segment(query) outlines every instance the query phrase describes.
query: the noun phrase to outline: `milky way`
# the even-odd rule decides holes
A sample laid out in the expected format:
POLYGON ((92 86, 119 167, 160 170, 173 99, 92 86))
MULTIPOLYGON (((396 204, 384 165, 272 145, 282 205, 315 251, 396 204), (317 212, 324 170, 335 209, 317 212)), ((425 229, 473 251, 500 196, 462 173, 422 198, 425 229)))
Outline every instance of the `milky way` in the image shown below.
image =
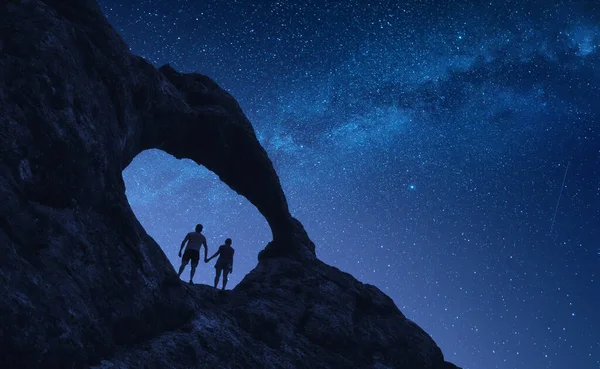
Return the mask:
MULTIPOLYGON (((570 368, 587 369, 600 368, 600 275, 600 8, 593 2, 508 1, 480 2, 462 1, 309 1, 129 1, 101 0, 106 16, 134 51, 157 66, 168 63, 181 72, 199 72, 210 76, 238 100, 278 170, 293 215, 302 221, 317 247, 318 258, 378 287, 392 297, 402 312, 432 335, 449 360, 465 368, 570 368)), ((188 160, 179 161, 157 150, 141 153, 123 173, 129 200, 139 220, 176 266, 179 243, 196 223, 203 223, 211 252, 227 237, 232 237, 237 257, 232 287, 257 264, 256 254, 271 239, 267 223, 253 206, 218 180, 214 174, 188 160)), ((197 282, 210 284, 213 269, 201 264, 196 276, 197 282)))

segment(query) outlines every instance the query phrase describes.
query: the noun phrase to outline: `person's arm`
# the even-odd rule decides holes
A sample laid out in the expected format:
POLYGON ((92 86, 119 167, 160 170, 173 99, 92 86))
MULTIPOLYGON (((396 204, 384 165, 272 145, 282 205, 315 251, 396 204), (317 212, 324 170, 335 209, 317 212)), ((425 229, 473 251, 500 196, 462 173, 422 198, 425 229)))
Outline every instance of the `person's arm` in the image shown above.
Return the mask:
POLYGON ((233 262, 234 258, 233 258, 235 251, 234 249, 232 252, 232 258, 230 268, 230 273, 234 272, 233 271, 233 262))
POLYGON ((208 250, 206 239, 204 241, 204 252, 205 250, 204 254, 205 254, 204 258, 205 262, 208 262, 207 256, 208 250))
POLYGON ((186 243, 189 239, 189 235, 186 235, 186 236, 183 241, 180 248, 179 253, 178 252, 179 257, 182 257, 182 254, 181 253, 186 243))
POLYGON ((209 258, 205 260, 205 262, 209 262, 212 259, 218 255, 219 255, 220 251, 220 248, 216 253, 209 258))

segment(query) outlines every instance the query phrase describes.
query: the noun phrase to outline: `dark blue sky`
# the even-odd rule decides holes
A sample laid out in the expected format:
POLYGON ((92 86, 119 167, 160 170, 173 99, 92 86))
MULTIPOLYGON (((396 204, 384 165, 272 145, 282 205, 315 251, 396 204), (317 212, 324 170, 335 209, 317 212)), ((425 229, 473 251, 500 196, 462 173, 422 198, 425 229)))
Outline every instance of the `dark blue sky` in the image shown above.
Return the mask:
MULTIPOLYGON (((304 223, 322 260, 384 290, 407 316, 423 327, 440 345, 448 360, 466 368, 600 369, 600 159, 600 8, 595 1, 499 1, 489 2, 425 0, 400 2, 392 1, 139 1, 101 0, 101 7, 134 52, 159 66, 168 62, 179 71, 206 73, 237 98, 277 168, 293 214, 304 223)), ((271 239, 267 224, 254 207, 223 184, 213 174, 187 160, 179 161, 157 150, 141 153, 124 173, 129 201, 141 222, 175 264, 180 240, 199 222, 204 224, 211 253, 227 237, 232 237, 237 257, 233 285, 256 265, 256 254, 271 239)), ((197 273, 197 282, 209 284, 214 268, 202 264, 197 273)))

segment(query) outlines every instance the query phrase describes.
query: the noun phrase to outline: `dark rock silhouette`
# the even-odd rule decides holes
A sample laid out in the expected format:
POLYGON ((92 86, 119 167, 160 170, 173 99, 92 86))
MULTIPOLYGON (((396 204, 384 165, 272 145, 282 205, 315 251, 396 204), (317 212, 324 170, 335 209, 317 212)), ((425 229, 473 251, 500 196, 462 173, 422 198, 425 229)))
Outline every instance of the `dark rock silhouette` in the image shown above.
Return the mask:
POLYGON ((167 65, 158 70, 141 58, 135 56, 107 22, 94 0, 16 0, 0 2, 0 297, 0 368, 181 368, 212 367, 235 368, 456 368, 445 361, 439 348, 425 332, 403 316, 391 300, 379 290, 317 260, 313 245, 300 223, 291 216, 277 176, 270 161, 235 99, 209 78, 199 74, 180 74, 167 65), (273 232, 273 241, 260 253, 258 266, 233 290, 220 294, 205 286, 189 286, 180 282, 162 250, 146 233, 133 214, 126 199, 121 172, 140 151, 158 147, 178 158, 189 158, 217 173, 222 181, 253 203, 265 217, 273 232))

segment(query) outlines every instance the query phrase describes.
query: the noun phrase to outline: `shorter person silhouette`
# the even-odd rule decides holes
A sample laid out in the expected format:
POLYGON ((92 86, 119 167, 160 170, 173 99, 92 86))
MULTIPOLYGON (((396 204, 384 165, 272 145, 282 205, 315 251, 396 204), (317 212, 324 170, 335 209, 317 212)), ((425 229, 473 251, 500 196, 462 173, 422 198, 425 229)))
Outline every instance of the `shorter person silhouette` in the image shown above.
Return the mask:
POLYGON ((219 257, 215 264, 216 274, 214 281, 214 286, 216 289, 222 272, 223 274, 222 290, 224 290, 226 286, 228 279, 228 274, 233 272, 233 258, 235 250, 231 247, 232 241, 230 238, 227 238, 224 245, 221 245, 218 250, 214 255, 207 259, 205 259, 205 262, 208 262, 219 254, 219 257))
POLYGON ((207 245, 205 236, 201 233, 203 229, 203 225, 199 224, 195 226, 195 232, 191 232, 187 234, 182 243, 179 251, 178 256, 183 258, 179 269, 178 276, 180 277, 184 270, 187 264, 191 261, 190 279, 189 283, 193 285, 193 279, 200 256, 200 248, 204 246, 204 258, 206 261, 207 253, 207 245), (186 243, 187 241, 187 247, 182 257, 182 251, 186 243))

